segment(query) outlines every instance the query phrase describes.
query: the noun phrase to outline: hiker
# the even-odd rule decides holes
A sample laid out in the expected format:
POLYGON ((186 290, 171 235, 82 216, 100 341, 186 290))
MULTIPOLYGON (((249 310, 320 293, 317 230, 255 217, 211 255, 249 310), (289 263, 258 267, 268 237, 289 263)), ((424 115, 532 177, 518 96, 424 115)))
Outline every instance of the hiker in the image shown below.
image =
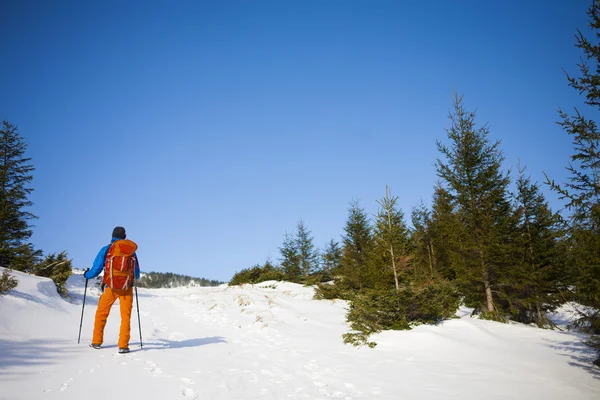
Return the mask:
POLYGON ((140 275, 139 265, 136 253, 137 245, 133 241, 126 239, 126 232, 123 227, 117 226, 113 230, 111 243, 100 250, 94 261, 92 268, 87 270, 83 276, 87 279, 93 279, 104 271, 101 288, 102 286, 103 292, 99 299, 95 317, 93 336, 90 346, 96 349, 100 349, 103 342, 104 330, 112 305, 118 298, 120 305, 121 323, 118 343, 119 353, 129 353, 130 324, 133 302, 133 287, 135 279, 139 279, 140 275))

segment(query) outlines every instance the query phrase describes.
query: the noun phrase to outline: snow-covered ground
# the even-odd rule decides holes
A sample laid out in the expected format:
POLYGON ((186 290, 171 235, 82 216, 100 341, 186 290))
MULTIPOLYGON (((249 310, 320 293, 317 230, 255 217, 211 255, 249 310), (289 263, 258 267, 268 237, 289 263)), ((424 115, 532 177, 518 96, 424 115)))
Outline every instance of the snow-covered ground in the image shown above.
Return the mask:
POLYGON ((410 331, 389 331, 371 337, 379 344, 376 348, 356 348, 342 344, 341 335, 347 331, 344 301, 312 301, 313 289, 289 283, 269 282, 253 286, 208 288, 138 289, 143 345, 140 349, 137 313, 132 319, 132 352, 124 355, 117 354, 119 311, 116 303, 106 329, 104 348, 100 350, 89 348, 96 305, 100 292, 88 286, 81 342, 77 344, 85 279, 80 275, 71 276, 68 283, 71 302, 60 299, 50 280, 14 272, 20 285, 0 299, 0 399, 59 399, 98 400, 108 398, 161 399, 422 399, 600 399, 600 370, 591 364, 593 356, 581 342, 582 337, 573 333, 538 329, 518 324, 503 324, 469 318, 467 309, 459 311, 460 317, 436 326, 420 326, 410 331))

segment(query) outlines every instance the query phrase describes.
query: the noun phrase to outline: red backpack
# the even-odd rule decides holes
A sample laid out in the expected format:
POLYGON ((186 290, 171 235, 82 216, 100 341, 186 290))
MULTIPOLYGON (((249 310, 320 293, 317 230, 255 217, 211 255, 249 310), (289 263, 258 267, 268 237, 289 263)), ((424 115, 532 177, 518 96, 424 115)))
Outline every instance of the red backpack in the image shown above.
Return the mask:
POLYGON ((118 240, 112 243, 107 251, 105 262, 103 284, 113 289, 127 289, 132 286, 135 278, 135 269, 137 261, 135 253, 138 247, 136 243, 130 240, 125 239, 123 240, 118 240))

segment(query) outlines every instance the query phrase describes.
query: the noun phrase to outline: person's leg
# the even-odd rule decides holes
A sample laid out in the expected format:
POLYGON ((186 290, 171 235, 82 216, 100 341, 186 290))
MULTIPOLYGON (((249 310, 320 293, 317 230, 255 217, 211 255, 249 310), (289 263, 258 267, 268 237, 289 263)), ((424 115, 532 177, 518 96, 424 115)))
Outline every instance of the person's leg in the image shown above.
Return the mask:
POLYGON ((121 321, 119 337, 118 346, 120 348, 129 348, 130 332, 130 322, 133 304, 133 288, 128 289, 123 291, 119 296, 120 309, 121 317, 121 321))
POLYGON ((103 343, 103 338, 104 330, 111 308, 117 297, 112 291, 109 287, 106 287, 98 302, 98 306, 96 311, 93 335, 92 344, 98 344, 98 345, 103 343))

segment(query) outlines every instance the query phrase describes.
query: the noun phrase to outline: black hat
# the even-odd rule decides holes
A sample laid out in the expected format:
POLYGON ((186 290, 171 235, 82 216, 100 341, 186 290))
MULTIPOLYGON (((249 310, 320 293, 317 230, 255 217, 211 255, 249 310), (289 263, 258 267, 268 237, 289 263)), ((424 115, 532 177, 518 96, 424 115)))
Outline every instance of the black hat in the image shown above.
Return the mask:
POLYGON ((125 228, 118 226, 114 228, 112 235, 113 238, 124 239, 126 238, 126 233, 125 228))

